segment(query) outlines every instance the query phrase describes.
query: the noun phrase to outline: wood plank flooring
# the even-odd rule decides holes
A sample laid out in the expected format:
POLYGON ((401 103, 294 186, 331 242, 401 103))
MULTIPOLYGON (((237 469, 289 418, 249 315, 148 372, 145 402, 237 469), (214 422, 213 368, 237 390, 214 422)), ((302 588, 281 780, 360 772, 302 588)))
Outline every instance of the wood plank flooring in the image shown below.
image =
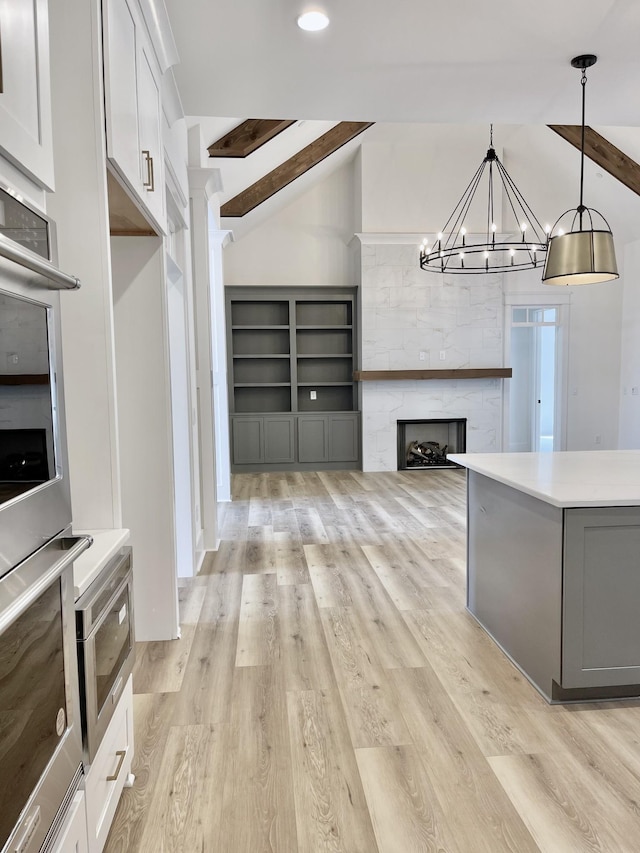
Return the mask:
POLYGON ((209 555, 199 576, 180 583, 181 641, 140 644, 134 676, 136 784, 124 791, 105 850, 109 853, 440 853, 582 853, 638 853, 640 849, 640 701, 549 707, 465 610, 465 483, 462 471, 377 473, 339 472, 235 475, 233 501, 221 508, 221 549, 209 555))

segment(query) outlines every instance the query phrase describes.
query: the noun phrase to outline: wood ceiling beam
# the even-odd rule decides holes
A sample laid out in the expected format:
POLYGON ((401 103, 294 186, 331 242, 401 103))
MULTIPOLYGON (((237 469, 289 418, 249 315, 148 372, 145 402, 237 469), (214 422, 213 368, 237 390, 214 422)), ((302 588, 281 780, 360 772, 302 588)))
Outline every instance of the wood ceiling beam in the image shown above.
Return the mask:
MULTIPOLYGON (((585 127, 585 155, 595 163, 635 193, 640 195, 640 165, 590 127, 585 127)), ((579 150, 581 149, 581 125, 548 125, 551 129, 573 145, 579 150)))
POLYGON ((220 213, 222 217, 240 217, 246 214, 361 133, 374 123, 368 122, 341 122, 249 187, 227 202, 221 208, 220 213))
POLYGON ((208 147, 209 157, 245 158, 287 128, 294 124, 295 120, 268 120, 250 119, 243 122, 231 131, 208 147))

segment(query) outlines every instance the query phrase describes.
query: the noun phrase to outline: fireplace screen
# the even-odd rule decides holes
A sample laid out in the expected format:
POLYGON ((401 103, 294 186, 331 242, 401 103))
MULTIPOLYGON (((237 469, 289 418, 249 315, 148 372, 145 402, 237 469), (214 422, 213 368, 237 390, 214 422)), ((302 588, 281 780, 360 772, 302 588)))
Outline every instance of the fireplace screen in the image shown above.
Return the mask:
POLYGON ((448 459, 448 455, 454 453, 464 453, 466 449, 466 418, 454 419, 405 420, 397 422, 398 446, 398 470, 455 468, 460 467, 448 459))

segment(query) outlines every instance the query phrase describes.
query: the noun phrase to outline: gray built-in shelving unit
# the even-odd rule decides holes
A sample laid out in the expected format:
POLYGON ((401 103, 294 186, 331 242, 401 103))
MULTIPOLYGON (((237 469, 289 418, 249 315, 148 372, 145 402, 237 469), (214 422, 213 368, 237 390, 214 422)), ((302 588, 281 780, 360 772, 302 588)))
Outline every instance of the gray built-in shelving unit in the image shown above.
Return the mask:
POLYGON ((357 366, 357 310, 355 289, 307 287, 302 288, 230 287, 226 289, 229 396, 231 427, 231 462, 233 471, 304 470, 337 468, 356 469, 361 467, 358 395, 353 373, 357 366))

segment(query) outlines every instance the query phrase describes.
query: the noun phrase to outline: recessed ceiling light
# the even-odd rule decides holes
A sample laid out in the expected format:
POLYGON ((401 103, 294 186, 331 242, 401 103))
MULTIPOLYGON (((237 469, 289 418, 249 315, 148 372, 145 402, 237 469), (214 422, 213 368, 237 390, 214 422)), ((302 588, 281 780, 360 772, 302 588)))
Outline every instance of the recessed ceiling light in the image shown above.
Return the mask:
POLYGON ((329 24, 329 18, 325 13, 316 10, 314 11, 310 11, 300 15, 297 19, 298 26, 302 29, 308 31, 317 31, 325 29, 329 24))

